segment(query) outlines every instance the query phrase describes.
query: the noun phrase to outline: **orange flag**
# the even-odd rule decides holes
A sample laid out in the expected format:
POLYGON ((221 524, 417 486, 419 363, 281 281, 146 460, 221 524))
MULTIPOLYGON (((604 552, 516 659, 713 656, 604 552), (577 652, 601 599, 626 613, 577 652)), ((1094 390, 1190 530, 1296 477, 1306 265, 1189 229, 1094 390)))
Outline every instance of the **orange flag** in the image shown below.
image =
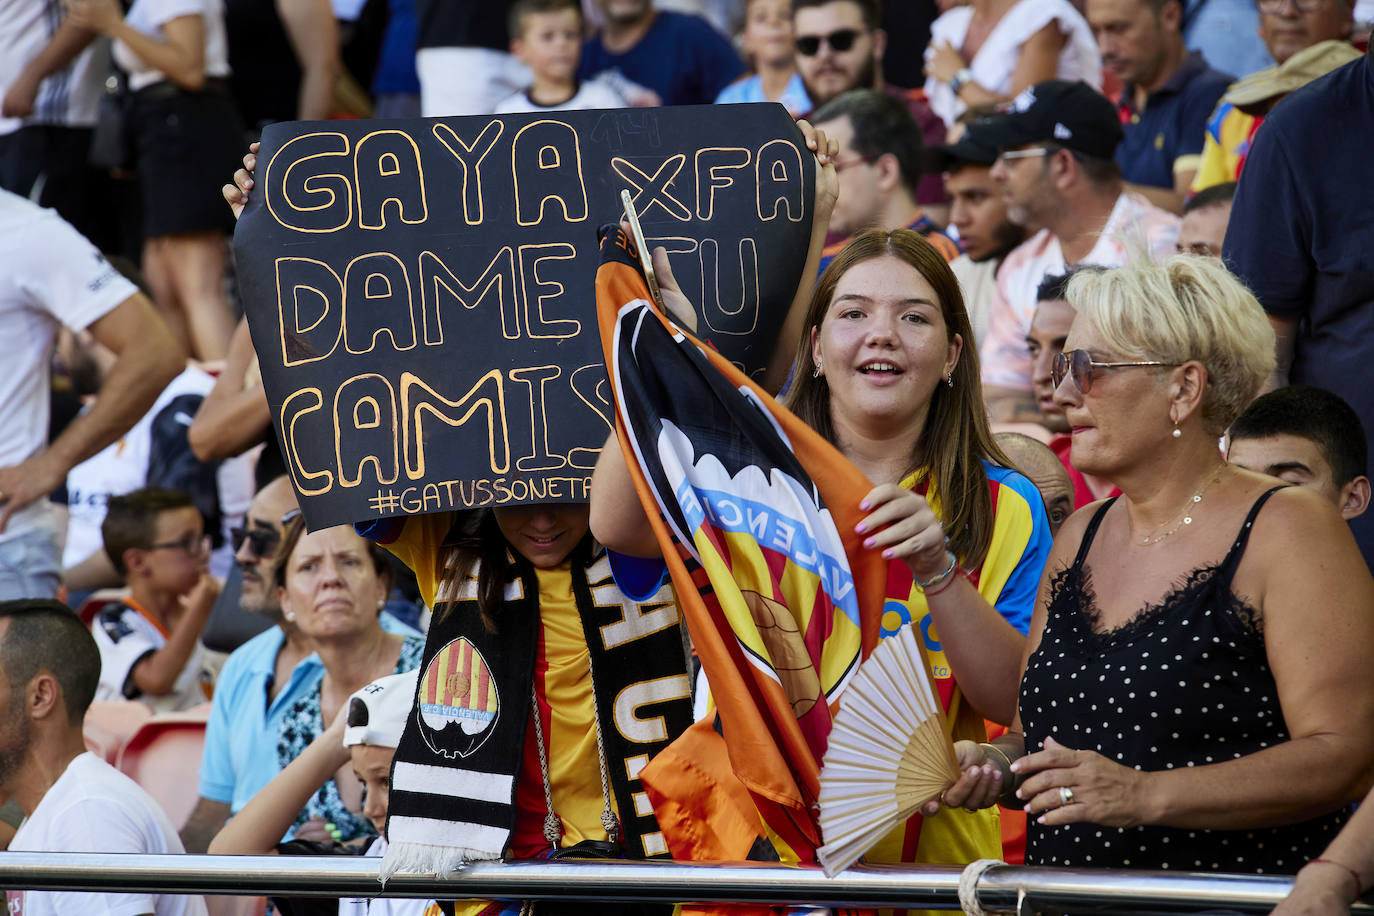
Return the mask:
POLYGON ((864 550, 854 528, 863 516, 858 505, 872 486, 836 449, 714 351, 666 321, 653 307, 631 241, 619 229, 605 235, 597 281, 598 313, 605 356, 618 410, 618 433, 635 485, 657 534, 695 649, 709 681, 732 774, 709 767, 721 754, 718 739, 699 724, 653 763, 644 777, 675 858, 742 858, 762 819, 782 860, 810 862, 822 841, 815 818, 819 769, 840 691, 877 642, 888 564, 877 551, 864 550), (741 804, 735 778, 754 800, 755 814, 741 804))

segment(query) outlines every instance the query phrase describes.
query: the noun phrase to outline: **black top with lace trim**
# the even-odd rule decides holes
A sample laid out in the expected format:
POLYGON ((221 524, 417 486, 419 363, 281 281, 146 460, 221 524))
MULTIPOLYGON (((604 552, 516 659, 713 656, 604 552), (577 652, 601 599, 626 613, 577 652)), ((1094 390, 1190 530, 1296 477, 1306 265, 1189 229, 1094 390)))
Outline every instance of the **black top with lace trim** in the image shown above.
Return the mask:
MULTIPOLYGON (((1102 505, 1090 522, 1073 565, 1053 576, 1045 631, 1021 684, 1020 709, 1028 751, 1041 750, 1047 735, 1074 749, 1091 750, 1143 772, 1204 765, 1241 757, 1289 739, 1274 679, 1268 664, 1259 614, 1232 592, 1231 584, 1257 513, 1277 487, 1258 498, 1222 563, 1191 571, 1158 604, 1147 606, 1120 627, 1101 632, 1090 573, 1083 565, 1104 514, 1114 500, 1102 505)), ((1321 852, 1349 816, 1345 810, 1290 826, 1245 831, 1201 830, 1161 827, 1117 828, 1081 823, 1055 827, 1028 823, 1027 864, 1291 874, 1321 852)))

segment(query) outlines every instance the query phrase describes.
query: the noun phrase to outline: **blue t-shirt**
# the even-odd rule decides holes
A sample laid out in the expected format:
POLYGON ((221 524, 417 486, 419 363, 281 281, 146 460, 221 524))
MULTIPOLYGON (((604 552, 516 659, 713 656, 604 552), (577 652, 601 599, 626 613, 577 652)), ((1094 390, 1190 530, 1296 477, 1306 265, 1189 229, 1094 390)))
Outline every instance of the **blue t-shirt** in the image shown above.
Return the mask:
POLYGON ((705 20, 695 16, 661 10, 642 39, 624 54, 613 54, 606 50, 598 35, 585 44, 577 76, 582 82, 608 70, 618 70, 625 78, 655 91, 665 105, 708 104, 714 102, 721 91, 745 71, 744 65, 727 39, 713 29, 705 20))
POLYGON ((1260 17, 1254 0, 1186 0, 1184 39, 1188 49, 1200 51, 1211 65, 1221 71, 1243 78, 1257 71, 1274 66, 1275 62, 1258 33, 1260 17))
POLYGON ((1208 119, 1233 78, 1210 67, 1199 52, 1193 51, 1184 61, 1165 85, 1147 97, 1145 111, 1135 112, 1132 101, 1133 89, 1129 85, 1123 88, 1118 105, 1124 136, 1117 148, 1116 159, 1126 181, 1141 185, 1173 189, 1175 171, 1195 171, 1200 161, 1208 119))
POLYGON ((372 89, 375 94, 420 94, 420 87, 415 61, 418 27, 413 0, 390 0, 387 23, 384 32, 372 89))
MULTIPOLYGON (((1374 183, 1369 180, 1374 117, 1374 61, 1367 55, 1293 92, 1273 109, 1253 138, 1233 206, 1223 250, 1224 260, 1272 316, 1299 322, 1290 382, 1324 387, 1345 399, 1358 413, 1372 452, 1374 447, 1374 305, 1374 183)), ((1366 561, 1374 565, 1374 511, 1350 521, 1366 561)))
MULTIPOLYGON (((756 74, 730 84, 721 91, 715 100, 717 104, 757 103, 772 101, 764 95, 761 78, 756 74)), ((810 111, 813 107, 799 73, 794 72, 778 101, 794 118, 810 111)))
POLYGON ((269 703, 267 696, 285 634, 274 625, 237 648, 226 661, 217 680, 207 727, 199 779, 199 794, 208 800, 230 803, 231 812, 237 812, 279 772, 276 749, 280 717, 287 708, 318 686, 325 670, 318 656, 312 653, 296 665, 287 684, 269 703))
MULTIPOLYGON (((229 803, 234 814, 281 771, 277 759, 277 742, 281 719, 287 709, 319 685, 325 669, 314 652, 295 665, 287 685, 269 702, 268 697, 278 655, 284 643, 284 632, 275 625, 244 643, 228 657, 216 681, 199 774, 199 795, 213 801, 229 803)), ((383 611, 378 620, 384 631, 406 637, 419 637, 419 632, 383 611)))

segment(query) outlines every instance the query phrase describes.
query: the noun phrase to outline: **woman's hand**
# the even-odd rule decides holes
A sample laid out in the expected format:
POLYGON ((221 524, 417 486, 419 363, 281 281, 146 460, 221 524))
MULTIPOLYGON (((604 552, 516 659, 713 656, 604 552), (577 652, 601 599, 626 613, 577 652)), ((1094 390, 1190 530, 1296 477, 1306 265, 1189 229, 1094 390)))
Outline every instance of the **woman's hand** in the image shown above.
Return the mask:
POLYGON ((835 138, 828 137, 824 131, 816 128, 806 120, 799 120, 797 124, 803 135, 806 146, 816 156, 816 210, 815 219, 822 225, 827 225, 839 194, 838 175, 834 163, 839 153, 839 144, 835 138))
POLYGON ((1133 827, 1148 823, 1148 774, 1110 761, 1098 753, 1069 749, 1050 737, 1045 740, 1045 749, 1018 759, 1012 765, 1013 772, 1027 777, 1017 791, 1018 798, 1027 801, 1025 810, 1040 823, 1050 826, 1081 822, 1120 827, 1133 827))
POLYGON ((1334 864, 1318 861, 1305 865, 1297 874, 1291 892, 1273 911, 1274 916, 1346 916, 1355 900, 1353 878, 1349 872, 1334 864))
POLYGON ((255 184, 253 176, 256 165, 258 151, 260 147, 260 143, 256 141, 250 144, 249 151, 243 158, 244 168, 236 171, 234 175, 234 183, 222 185, 222 196, 230 206, 236 220, 241 216, 242 212, 248 201, 248 194, 255 184))
POLYGON ((652 265, 663 303, 671 318, 691 333, 697 333, 698 321, 695 308, 683 292, 673 273, 666 249, 660 246, 653 249, 651 253, 652 265))
POLYGON ((947 39, 939 45, 933 45, 925 69, 926 75, 940 82, 949 83, 960 70, 966 67, 967 63, 959 52, 947 39))
POLYGON ((109 34, 113 30, 123 21, 123 14, 117 0, 65 0, 67 9, 68 20, 72 25, 105 34, 109 34))
POLYGON ((1351 905, 1356 899, 1354 877, 1349 871, 1334 863, 1317 860, 1309 863, 1298 872, 1291 892, 1273 911, 1274 916, 1346 916, 1350 911, 1351 905))
POLYGON ((946 550, 947 541, 941 524, 925 499, 912 491, 894 484, 885 484, 872 489, 860 504, 860 509, 870 513, 855 527, 856 534, 867 535, 863 543, 866 548, 881 549, 885 558, 903 560, 911 570, 915 579, 927 581, 944 572, 948 565, 946 550))
POLYGON ((1004 789, 1001 772, 988 757, 986 750, 975 741, 962 740, 955 743, 954 747, 961 776, 946 788, 937 799, 922 805, 921 813, 926 816, 938 814, 942 806, 953 808, 959 807, 969 811, 990 807, 996 803, 1004 789))

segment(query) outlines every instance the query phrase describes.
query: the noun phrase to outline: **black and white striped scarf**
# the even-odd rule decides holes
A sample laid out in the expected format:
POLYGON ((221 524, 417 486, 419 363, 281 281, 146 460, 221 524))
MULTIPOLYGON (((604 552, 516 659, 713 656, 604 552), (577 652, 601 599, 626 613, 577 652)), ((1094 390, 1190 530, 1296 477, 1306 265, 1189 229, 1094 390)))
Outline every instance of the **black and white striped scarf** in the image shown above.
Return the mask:
MULTIPOLYGON (((464 862, 503 858, 514 827, 516 782, 522 766, 539 636, 538 572, 524 559, 512 553, 504 604, 496 616, 498 632, 488 633, 477 610, 475 575, 459 585, 456 608, 436 615, 428 636, 415 700, 393 762, 387 830, 389 846, 381 868, 382 875, 444 873, 464 862)), ((639 769, 691 723, 690 677, 679 614, 668 585, 644 602, 629 601, 613 583, 608 556, 588 538, 573 552, 573 591, 590 652, 594 687, 610 782, 621 823, 621 842, 626 858, 664 857, 668 850, 638 778, 639 769)))

